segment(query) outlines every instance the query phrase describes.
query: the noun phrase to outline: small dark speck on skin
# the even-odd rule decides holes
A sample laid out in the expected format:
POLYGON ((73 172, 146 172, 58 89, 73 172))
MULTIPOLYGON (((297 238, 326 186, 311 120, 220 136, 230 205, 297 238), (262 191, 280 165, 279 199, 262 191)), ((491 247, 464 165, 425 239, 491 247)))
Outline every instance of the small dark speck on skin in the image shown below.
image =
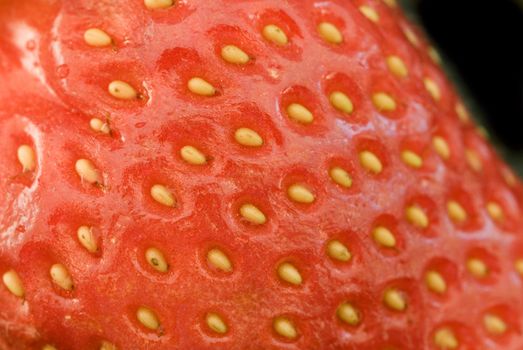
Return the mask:
POLYGON ((154 266, 158 266, 159 264, 157 259, 156 258, 152 258, 151 261, 151 262, 154 266))

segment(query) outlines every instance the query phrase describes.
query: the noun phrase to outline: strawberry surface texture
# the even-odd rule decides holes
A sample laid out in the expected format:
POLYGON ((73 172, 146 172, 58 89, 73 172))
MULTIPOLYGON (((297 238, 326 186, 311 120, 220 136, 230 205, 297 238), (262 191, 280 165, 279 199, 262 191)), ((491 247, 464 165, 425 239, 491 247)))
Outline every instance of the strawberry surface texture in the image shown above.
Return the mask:
POLYGON ((518 179, 492 148, 484 131, 473 123, 466 108, 439 67, 442 59, 417 28, 407 21, 395 0, 178 0, 0 0, 0 292, 0 349, 76 350, 335 349, 383 350, 522 349, 523 292, 522 187, 518 179))

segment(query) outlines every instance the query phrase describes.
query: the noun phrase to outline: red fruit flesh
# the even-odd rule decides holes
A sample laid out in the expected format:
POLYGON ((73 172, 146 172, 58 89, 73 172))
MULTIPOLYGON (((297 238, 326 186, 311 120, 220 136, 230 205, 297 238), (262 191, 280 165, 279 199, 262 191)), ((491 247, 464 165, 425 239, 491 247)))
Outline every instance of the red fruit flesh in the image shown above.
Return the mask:
POLYGON ((430 55, 430 47, 391 1, 261 1, 203 0, 179 1, 166 9, 151 9, 139 0, 0 1, 0 72, 3 84, 0 94, 0 270, 5 284, 0 285, 0 349, 113 349, 268 349, 516 349, 523 347, 522 330, 523 295, 522 186, 467 117, 458 96, 430 55), (112 39, 106 47, 93 47, 84 40, 85 30, 99 27, 112 39), (233 44, 249 56, 247 62, 231 64, 222 57, 222 47, 233 44), (197 76, 215 87, 212 96, 201 96, 188 88, 188 81, 197 76), (317 30, 326 21, 341 31, 342 43, 327 42, 317 30), (262 34, 271 23, 285 33, 287 43, 273 43, 262 34), (121 100, 125 85, 111 95, 107 86, 114 81, 127 82, 137 94, 121 100), (258 133, 249 139, 255 146, 242 145, 235 133, 243 127, 258 133), (292 119, 287 107, 299 103, 309 111, 299 114, 307 124, 292 119), (353 102, 334 107, 329 97, 340 91, 353 102), (34 167, 30 153, 17 159, 20 145, 27 145, 34 151, 34 167), (136 312, 144 307, 155 315, 141 322, 136 312), (50 273, 55 263, 65 266, 65 276, 50 273), (82 245, 76 232, 85 225, 84 240, 96 246, 82 245), (182 157, 185 145, 198 149, 182 157), (260 211, 246 215, 246 203, 260 211))

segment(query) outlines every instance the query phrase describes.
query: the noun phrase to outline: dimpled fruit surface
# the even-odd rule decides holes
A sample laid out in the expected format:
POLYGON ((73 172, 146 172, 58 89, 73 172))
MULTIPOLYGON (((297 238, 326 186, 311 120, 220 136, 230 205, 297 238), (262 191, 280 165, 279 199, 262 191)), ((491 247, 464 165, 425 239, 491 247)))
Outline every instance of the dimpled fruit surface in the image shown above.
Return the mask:
POLYGON ((0 320, 0 348, 9 350, 262 349, 335 349, 384 350, 521 349, 523 310, 522 184, 496 154, 439 68, 440 57, 418 29, 407 22, 394 0, 255 0, 2 0, 0 4, 0 320))

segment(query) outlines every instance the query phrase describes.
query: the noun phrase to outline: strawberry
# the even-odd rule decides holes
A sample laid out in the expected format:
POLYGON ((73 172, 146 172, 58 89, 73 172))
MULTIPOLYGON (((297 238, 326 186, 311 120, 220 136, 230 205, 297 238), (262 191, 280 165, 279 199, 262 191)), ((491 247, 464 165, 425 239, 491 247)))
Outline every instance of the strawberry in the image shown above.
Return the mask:
POLYGON ((433 349, 522 349, 523 276, 522 185, 485 139, 440 68, 440 58, 417 28, 407 22, 394 0, 275 1, 135 0, 19 1, 0 2, 0 72, 3 82, 0 107, 0 234, 0 344, 2 349, 433 349))

